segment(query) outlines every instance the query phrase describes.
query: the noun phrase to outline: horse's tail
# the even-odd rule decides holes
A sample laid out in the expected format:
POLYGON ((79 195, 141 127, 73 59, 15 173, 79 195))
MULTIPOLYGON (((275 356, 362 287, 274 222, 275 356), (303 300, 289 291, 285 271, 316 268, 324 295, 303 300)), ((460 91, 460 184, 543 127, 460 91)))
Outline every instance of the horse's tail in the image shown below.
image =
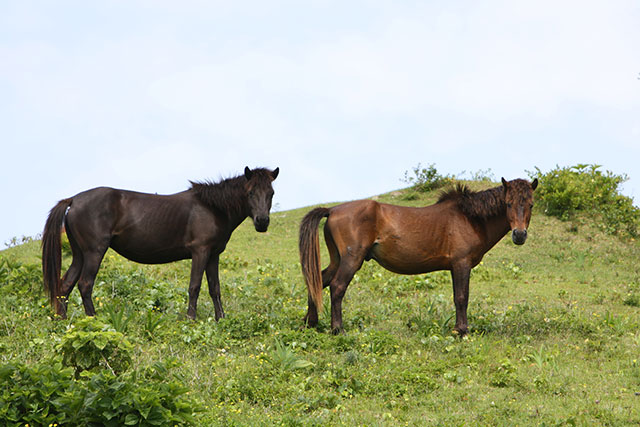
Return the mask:
POLYGON ((52 208, 47 219, 43 233, 42 240, 42 264, 44 288, 49 297, 52 306, 56 307, 57 298, 60 294, 61 278, 61 234, 63 221, 66 213, 67 208, 72 204, 72 198, 62 200, 52 208))
POLYGON ((299 242, 300 259, 301 263, 302 271, 307 287, 309 297, 316 307, 317 311, 321 311, 322 303, 322 293, 323 287, 320 260, 319 240, 318 229, 320 221, 324 218, 329 216, 330 209, 321 207, 312 210, 304 217, 300 225, 299 242))

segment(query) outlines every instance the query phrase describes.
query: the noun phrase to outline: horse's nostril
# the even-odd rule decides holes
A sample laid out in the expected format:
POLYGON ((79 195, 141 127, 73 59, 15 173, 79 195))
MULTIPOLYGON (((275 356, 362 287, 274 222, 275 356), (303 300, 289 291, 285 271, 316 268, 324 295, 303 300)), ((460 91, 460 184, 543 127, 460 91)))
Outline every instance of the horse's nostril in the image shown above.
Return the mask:
POLYGON ((526 240, 527 236, 527 232, 526 229, 514 229, 512 232, 512 239, 514 243, 519 245, 523 244, 526 240))
POLYGON ((254 222, 255 226, 258 231, 264 231, 268 228, 269 222, 269 217, 267 216, 260 216, 255 218, 254 222))

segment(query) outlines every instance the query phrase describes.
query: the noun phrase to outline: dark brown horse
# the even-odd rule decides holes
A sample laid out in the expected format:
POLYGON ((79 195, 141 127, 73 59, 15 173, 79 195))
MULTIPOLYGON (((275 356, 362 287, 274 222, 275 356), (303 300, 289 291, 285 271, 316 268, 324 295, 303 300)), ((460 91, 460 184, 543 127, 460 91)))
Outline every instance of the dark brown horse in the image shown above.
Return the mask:
POLYGON ((273 194, 272 182, 278 175, 280 169, 271 170, 260 168, 252 170, 247 167, 243 175, 216 183, 207 182, 201 183, 192 182, 189 190, 171 195, 154 195, 102 187, 89 190, 59 202, 50 212, 43 234, 42 247, 42 264, 45 290, 60 316, 66 317, 68 296, 77 282, 86 314, 92 316, 95 312, 91 296, 95 278, 104 255, 109 247, 132 261, 149 264, 167 263, 183 259, 192 259, 187 317, 194 319, 203 274, 206 270, 210 294, 214 304, 216 320, 224 316, 221 300, 218 270, 219 256, 224 250, 234 230, 248 217, 252 217, 256 231, 265 232, 268 227, 273 194), (61 280, 61 229, 63 221, 73 254, 72 263, 61 280))
POLYGON ((513 243, 520 245, 525 242, 533 204, 532 194, 538 183, 519 179, 507 182, 503 177, 501 186, 484 191, 474 192, 462 185, 442 195, 436 204, 418 208, 397 206, 368 200, 349 202, 330 208, 315 208, 303 218, 300 228, 299 246, 302 271, 308 288, 308 311, 304 321, 310 326, 317 326, 318 312, 322 304, 322 288, 329 286, 331 299, 331 328, 334 333, 342 331, 342 299, 350 282, 365 260, 373 259, 390 271, 402 274, 419 274, 439 270, 451 270, 456 314, 455 331, 462 336, 468 332, 467 315, 470 271, 495 244, 511 229, 513 243), (318 232, 319 224, 323 217, 328 217, 323 231, 330 258, 329 266, 321 271, 318 232))

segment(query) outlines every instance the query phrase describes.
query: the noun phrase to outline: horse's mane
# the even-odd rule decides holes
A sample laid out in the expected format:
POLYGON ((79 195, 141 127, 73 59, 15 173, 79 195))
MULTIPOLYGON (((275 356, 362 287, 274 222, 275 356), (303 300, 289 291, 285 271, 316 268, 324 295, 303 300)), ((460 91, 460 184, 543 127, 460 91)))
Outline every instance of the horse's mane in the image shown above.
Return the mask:
POLYGON ((192 189, 197 199, 207 206, 216 211, 223 214, 243 211, 246 205, 246 192, 245 187, 246 179, 244 175, 225 179, 218 182, 214 182, 207 180, 200 182, 190 181, 192 189))
MULTIPOLYGON (((245 187, 247 180, 244 174, 235 177, 224 179, 218 182, 214 182, 207 180, 200 182, 194 181, 190 181, 192 189, 198 199, 204 204, 216 211, 223 214, 234 213, 240 214, 246 211, 247 207, 247 191, 245 187)), ((264 183, 269 183, 273 180, 271 171, 265 168, 258 168, 251 170, 252 176, 251 182, 264 183), (254 175, 257 179, 253 178, 254 175)))
POLYGON ((482 191, 472 191, 465 184, 458 183, 455 187, 442 193, 439 198, 437 203, 440 203, 451 200, 455 201, 458 207, 467 217, 483 219, 498 215, 504 212, 506 208, 504 188, 501 186, 482 191))

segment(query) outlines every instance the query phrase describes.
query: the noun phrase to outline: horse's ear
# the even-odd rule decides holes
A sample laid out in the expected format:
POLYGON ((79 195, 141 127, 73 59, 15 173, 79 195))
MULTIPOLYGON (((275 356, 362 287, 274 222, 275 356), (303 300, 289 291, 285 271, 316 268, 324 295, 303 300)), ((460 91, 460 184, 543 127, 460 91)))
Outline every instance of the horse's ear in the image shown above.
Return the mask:
POLYGON ((249 167, 245 167, 244 173, 247 180, 250 180, 252 176, 253 173, 249 167))
POLYGON ((538 184, 538 180, 536 177, 531 184, 532 190, 535 190, 537 188, 538 184))
POLYGON ((507 188, 508 184, 506 180, 502 177, 501 180, 503 185, 506 190, 507 188))
POLYGON ((275 180, 277 177, 279 173, 279 167, 276 167, 276 169, 272 171, 272 180, 275 180))

